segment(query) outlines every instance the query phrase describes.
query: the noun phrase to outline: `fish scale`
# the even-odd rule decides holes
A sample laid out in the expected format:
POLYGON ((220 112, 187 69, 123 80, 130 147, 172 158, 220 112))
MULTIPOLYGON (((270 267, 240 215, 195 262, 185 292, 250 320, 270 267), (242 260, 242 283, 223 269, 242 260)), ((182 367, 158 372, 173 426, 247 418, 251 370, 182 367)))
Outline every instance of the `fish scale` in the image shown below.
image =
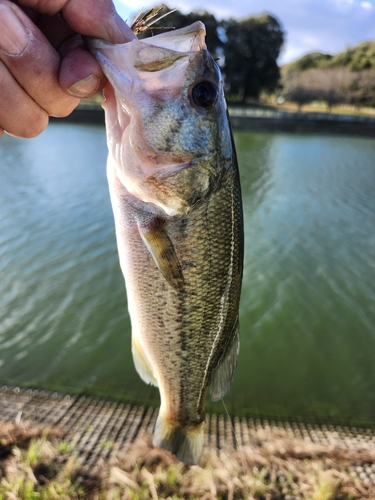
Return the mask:
POLYGON ((232 381, 239 348, 238 314, 243 262, 243 223, 239 175, 233 141, 227 116, 220 71, 204 46, 204 25, 199 22, 188 27, 141 41, 137 40, 117 46, 98 41, 91 41, 91 47, 109 80, 108 99, 105 105, 109 153, 107 170, 121 267, 125 278, 129 309, 132 325, 132 347, 135 366, 144 381, 156 385, 160 390, 161 404, 154 434, 154 443, 171 451, 181 460, 190 464, 198 464, 204 442, 205 400, 209 389, 213 400, 221 399, 229 389, 232 381))

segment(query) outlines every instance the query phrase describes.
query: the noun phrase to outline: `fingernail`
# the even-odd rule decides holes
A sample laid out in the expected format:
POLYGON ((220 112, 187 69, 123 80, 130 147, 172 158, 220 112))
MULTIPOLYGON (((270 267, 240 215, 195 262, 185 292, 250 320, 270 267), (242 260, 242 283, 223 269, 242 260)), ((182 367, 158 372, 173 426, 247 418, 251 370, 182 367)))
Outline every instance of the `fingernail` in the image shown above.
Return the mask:
POLYGON ((77 82, 68 88, 68 92, 72 95, 76 97, 88 97, 95 93, 99 89, 100 81, 96 75, 92 74, 87 77, 77 82))
POLYGON ((29 36, 24 26, 12 9, 0 3, 0 49, 9 55, 17 56, 22 54, 22 53, 26 48, 29 42, 29 36))

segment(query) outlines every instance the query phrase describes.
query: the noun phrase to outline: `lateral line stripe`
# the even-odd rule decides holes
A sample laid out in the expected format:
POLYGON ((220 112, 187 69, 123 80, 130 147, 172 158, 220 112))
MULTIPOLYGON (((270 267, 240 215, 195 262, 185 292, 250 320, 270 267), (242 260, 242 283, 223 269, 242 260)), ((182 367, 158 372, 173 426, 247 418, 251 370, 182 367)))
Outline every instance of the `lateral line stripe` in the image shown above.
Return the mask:
POLYGON ((225 292, 220 300, 221 302, 220 320, 217 331, 206 366, 204 375, 203 382, 199 396, 198 401, 200 401, 207 377, 208 368, 210 364, 215 349, 222 331, 222 326, 226 318, 226 314, 223 309, 228 309, 227 300, 229 293, 230 288, 233 278, 233 271, 234 249, 235 242, 234 235, 235 218, 234 215, 234 194, 232 189, 231 195, 232 197, 231 211, 232 221, 232 228, 231 235, 232 233, 231 244, 231 257, 229 267, 229 278, 225 292))

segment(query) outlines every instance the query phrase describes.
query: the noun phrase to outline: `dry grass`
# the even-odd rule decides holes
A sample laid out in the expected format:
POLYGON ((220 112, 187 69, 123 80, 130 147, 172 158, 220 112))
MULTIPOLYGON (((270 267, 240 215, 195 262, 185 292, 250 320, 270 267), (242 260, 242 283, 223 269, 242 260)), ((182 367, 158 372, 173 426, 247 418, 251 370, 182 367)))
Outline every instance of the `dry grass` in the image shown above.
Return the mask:
POLYGON ((0 425, 0 499, 40 499, 127 499, 131 500, 182 499, 234 499, 287 499, 293 500, 375 499, 375 489, 370 481, 356 478, 349 472, 352 468, 375 465, 375 450, 359 442, 348 448, 332 445, 322 446, 305 439, 294 437, 283 428, 255 429, 250 433, 250 444, 239 449, 217 450, 206 446, 199 466, 187 466, 179 462, 170 454, 151 445, 151 437, 145 433, 140 435, 133 444, 107 461, 98 462, 95 473, 85 470, 73 451, 62 439, 58 431, 47 431, 41 428, 4 423, 0 425))
MULTIPOLYGON (((301 112, 310 112, 325 113, 327 112, 335 114, 339 114, 359 116, 364 116, 375 117, 375 108, 371 107, 357 107, 349 104, 345 105, 343 104, 334 106, 329 110, 325 102, 319 102, 315 101, 315 102, 304 104, 301 108, 301 112)), ((298 112, 298 106, 295 102, 286 101, 282 104, 276 104, 272 101, 269 103, 276 106, 279 110, 283 111, 287 111, 298 112)))
POLYGON ((298 499, 315 500, 375 498, 375 488, 353 477, 349 472, 349 467, 364 464, 375 463, 375 451, 364 450, 361 445, 350 450, 318 445, 303 439, 293 438, 282 428, 275 431, 257 431, 253 436, 251 446, 244 446, 237 450, 225 450, 205 449, 199 466, 185 466, 177 461, 169 454, 152 447, 148 436, 139 437, 125 455, 117 457, 117 463, 112 463, 110 481, 118 485, 130 480, 139 485, 138 496, 134 497, 125 492, 121 498, 181 498, 228 499, 298 499), (148 487, 149 497, 143 496, 139 493, 148 487))

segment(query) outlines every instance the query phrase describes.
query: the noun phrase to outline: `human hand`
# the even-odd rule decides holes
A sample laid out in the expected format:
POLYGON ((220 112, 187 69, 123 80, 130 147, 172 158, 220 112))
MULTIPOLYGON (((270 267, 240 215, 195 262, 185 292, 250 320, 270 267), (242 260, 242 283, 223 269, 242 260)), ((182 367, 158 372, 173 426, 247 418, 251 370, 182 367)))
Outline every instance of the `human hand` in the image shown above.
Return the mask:
POLYGON ((9 134, 21 137, 34 137, 43 131, 48 123, 48 116, 65 117, 78 105, 80 98, 95 95, 106 85, 106 79, 100 67, 83 42, 81 35, 103 39, 112 43, 124 43, 136 37, 126 24, 117 14, 111 0, 11 0, 0 0, 0 137, 5 130, 9 134))

